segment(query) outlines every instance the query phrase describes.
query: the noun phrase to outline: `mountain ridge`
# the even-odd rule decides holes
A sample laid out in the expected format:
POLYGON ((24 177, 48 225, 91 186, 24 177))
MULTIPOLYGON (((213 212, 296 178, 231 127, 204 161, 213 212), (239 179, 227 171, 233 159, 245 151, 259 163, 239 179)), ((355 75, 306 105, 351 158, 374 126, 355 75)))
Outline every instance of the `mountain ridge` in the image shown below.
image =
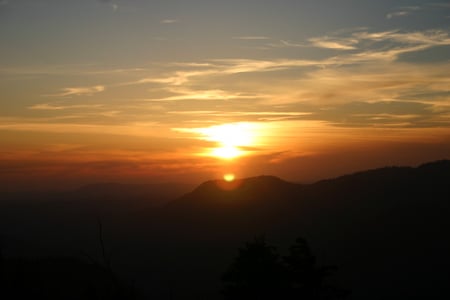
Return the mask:
MULTIPOLYGON (((230 182, 218 179, 205 181, 191 191, 169 203, 170 206, 177 202, 187 201, 194 198, 199 198, 204 201, 208 198, 217 197, 224 198, 233 196, 239 193, 246 193, 250 189, 258 189, 262 192, 269 192, 261 196, 267 197, 268 195, 280 197, 285 196, 290 193, 295 193, 306 192, 312 189, 323 188, 338 184, 345 185, 352 185, 351 188, 355 188, 354 183, 362 184, 362 188, 370 188, 370 185, 377 186, 393 186, 394 183, 403 184, 410 180, 418 180, 418 178, 425 181, 425 183, 430 184, 430 178, 426 173, 447 173, 450 177, 450 160, 440 160, 422 164, 416 167, 402 166, 390 166, 360 171, 328 179, 321 180, 314 183, 306 184, 287 181, 275 176, 267 175, 262 175, 244 178, 240 178, 230 182), (387 182, 387 179, 392 180, 392 182, 387 182), (278 189, 274 194, 273 189, 278 189)), ((445 178, 445 176, 440 176, 440 178, 445 178)), ((250 196, 247 193, 246 197, 250 196)))
MULTIPOLYGON (((0 210, 0 224, 4 235, 41 246, 43 250, 60 248, 70 253, 76 248, 97 249, 98 220, 102 221, 106 246, 114 252, 113 261, 122 266, 130 278, 139 278, 141 286, 160 290, 160 295, 166 295, 163 287, 168 281, 176 280, 179 288, 191 293, 191 299, 198 299, 196 292, 209 288, 212 293, 218 290, 221 274, 239 247, 256 236, 264 235, 279 248, 286 248, 297 236, 305 237, 321 263, 339 266, 338 278, 354 293, 351 299, 384 299, 386 295, 400 299, 416 297, 426 299, 443 295, 450 296, 448 288, 448 275, 450 240, 448 233, 450 229, 450 160, 442 160, 411 167, 387 167, 358 172, 309 184, 298 184, 267 175, 238 179, 233 183, 210 179, 163 206, 153 207, 131 197, 110 200, 107 195, 92 205, 89 199, 75 198, 83 201, 56 201, 52 207, 50 202, 43 210, 33 206, 28 209, 0 210)), ((29 249, 34 255, 38 250, 29 249)), ((12 250, 24 248, 19 245, 12 250)), ((15 242, 8 237, 7 242, 15 242)))

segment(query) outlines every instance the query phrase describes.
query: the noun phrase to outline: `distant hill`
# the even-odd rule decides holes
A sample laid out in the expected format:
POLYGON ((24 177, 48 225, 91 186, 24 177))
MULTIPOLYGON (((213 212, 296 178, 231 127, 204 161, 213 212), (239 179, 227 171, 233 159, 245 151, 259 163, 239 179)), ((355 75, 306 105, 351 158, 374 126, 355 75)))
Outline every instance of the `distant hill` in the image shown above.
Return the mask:
POLYGON ((324 261, 337 264, 341 269, 342 279, 353 289, 354 299, 382 299, 389 295, 401 299, 416 297, 439 299, 444 295, 450 296, 449 282, 450 278, 450 161, 446 160, 424 164, 418 167, 388 167, 356 173, 307 185, 289 183, 275 177, 265 176, 243 179, 231 184, 220 181, 209 181, 168 205, 166 209, 166 218, 175 239, 181 236, 186 240, 202 242, 213 240, 218 245, 226 245, 238 240, 248 240, 252 235, 264 233, 284 246, 298 234, 308 239, 324 261))
POLYGON ((72 198, 77 199, 83 198, 88 199, 108 198, 109 199, 138 199, 153 200, 154 205, 161 205, 175 198, 180 196, 193 187, 192 185, 188 184, 171 183, 155 184, 133 184, 111 183, 98 183, 96 184, 86 185, 72 192, 72 198))
POLYGON ((388 167, 361 172, 332 179, 325 180, 312 184, 298 184, 287 182, 272 176, 264 176, 242 179, 229 183, 221 180, 209 181, 202 184, 191 192, 169 203, 165 208, 166 214, 199 220, 204 216, 216 215, 215 217, 238 214, 244 211, 249 214, 263 214, 272 215, 276 212, 282 212, 285 220, 287 215, 307 220, 329 213, 336 216, 342 213, 353 219, 361 217, 366 218, 370 215, 382 214, 397 209, 396 213, 404 213, 411 210, 418 209, 417 214, 422 209, 427 208, 434 210, 436 206, 447 209, 450 201, 444 201, 450 198, 450 161, 445 160, 422 165, 416 168, 408 167, 388 167), (363 213, 367 215, 356 214, 356 212, 363 213))
POLYGON ((219 299, 220 275, 236 254, 238 247, 264 233, 269 241, 284 249, 298 236, 306 238, 321 264, 339 266, 338 280, 343 286, 352 290, 352 299, 450 299, 450 161, 444 160, 425 164, 418 167, 389 167, 365 171, 308 184, 291 183, 272 176, 261 176, 236 180, 230 183, 220 180, 208 181, 186 193, 177 195, 165 205, 143 205, 152 201, 156 196, 184 190, 170 185, 164 187, 111 184, 91 185, 65 194, 59 198, 31 207, 20 206, 0 211, 0 227, 8 236, 23 240, 30 240, 49 248, 62 248, 79 254, 81 250, 98 254, 97 219, 104 224, 106 246, 112 254, 112 260, 118 268, 136 282, 138 287, 144 287, 153 299, 166 299, 169 285, 176 299, 219 299))
POLYGON ((97 201, 100 199, 109 199, 109 201, 126 201, 130 199, 134 201, 143 200, 152 205, 161 205, 182 195, 193 188, 194 186, 190 184, 171 183, 151 184, 127 184, 121 183, 108 182, 104 183, 97 183, 81 186, 80 188, 60 191, 16 192, 12 192, 6 195, 1 199, 0 204, 5 203, 32 203, 58 201, 79 201, 83 200, 90 201, 97 201))

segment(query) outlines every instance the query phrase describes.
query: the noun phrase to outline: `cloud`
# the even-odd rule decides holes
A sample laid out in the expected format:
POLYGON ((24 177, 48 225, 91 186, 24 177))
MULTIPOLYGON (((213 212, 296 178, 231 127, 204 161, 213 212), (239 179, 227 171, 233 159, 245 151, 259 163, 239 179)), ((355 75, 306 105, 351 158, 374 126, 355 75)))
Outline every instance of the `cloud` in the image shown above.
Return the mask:
POLYGON ((376 41, 390 41, 399 43, 410 44, 421 44, 428 47, 440 45, 450 45, 450 41, 449 32, 442 30, 431 30, 411 32, 402 32, 395 30, 394 31, 376 32, 377 33, 361 32, 355 33, 353 36, 359 39, 369 40, 376 41))
MULTIPOLYGON (((340 50, 352 50, 335 52, 324 51, 320 58, 293 59, 289 58, 259 59, 211 59, 155 65, 153 69, 148 68, 124 77, 121 71, 113 75, 129 81, 114 80, 116 89, 129 89, 132 98, 140 103, 141 108, 132 108, 112 106, 104 107, 104 116, 117 116, 119 109, 121 121, 133 117, 141 118, 150 111, 144 107, 155 102, 161 109, 156 113, 151 113, 152 119, 164 124, 183 123, 196 123, 203 124, 214 121, 251 120, 261 121, 316 120, 331 122, 336 126, 411 126, 439 126, 445 123, 449 110, 448 87, 450 83, 448 76, 449 65, 447 61, 416 62, 407 57, 399 59, 402 55, 450 44, 449 32, 445 30, 431 30, 407 32, 399 30, 375 31, 360 28, 307 39, 303 45, 315 45, 340 50), (423 118, 396 118, 386 115, 390 111, 377 111, 361 112, 354 106, 347 106, 345 110, 331 109, 349 103, 373 103, 385 101, 404 102, 406 106, 413 106, 418 103, 426 104, 427 110, 408 113, 409 116, 422 114, 423 118), (130 85, 147 85, 134 89, 130 85), (333 115, 325 114, 326 110, 333 111, 333 115), (260 114, 254 111, 266 112, 260 114)), ((66 97, 78 95, 90 95, 103 91, 104 86, 66 88, 55 96, 66 97)), ((31 105, 28 109, 56 111, 74 109, 78 106, 66 106, 62 103, 53 102, 31 105)), ((79 119, 95 122, 94 116, 85 114, 79 119)), ((97 117, 100 112, 96 110, 97 117)))
POLYGON ((98 93, 102 92, 106 89, 105 86, 101 85, 95 85, 97 86, 85 87, 73 87, 63 88, 61 93, 56 94, 46 95, 47 96, 58 97, 79 96, 90 96, 96 93, 98 93))
POLYGON ((148 69, 144 68, 116 68, 118 69, 111 68, 99 67, 95 65, 85 64, 76 65, 76 64, 64 64, 60 65, 51 65, 29 66, 19 66, 21 65, 5 67, 0 67, 0 73, 17 76, 46 76, 50 75, 65 76, 69 75, 70 76, 76 75, 83 76, 97 75, 124 74, 138 73, 148 71, 148 69))
POLYGON ((283 40, 281 40, 277 43, 270 43, 266 45, 273 48, 288 48, 292 47, 294 48, 305 47, 308 45, 306 44, 296 43, 289 41, 283 40))
POLYGON ((386 14, 386 18, 389 19, 391 19, 397 17, 402 17, 410 15, 414 12, 417 11, 421 10, 421 7, 419 6, 403 6, 405 7, 401 7, 397 10, 393 12, 386 14))
MULTIPOLYGON (((138 84, 155 83, 166 87, 171 93, 175 92, 171 87, 182 87, 186 89, 179 95, 170 96, 165 99, 185 99, 184 94, 193 95, 198 92, 199 88, 188 88, 193 82, 205 81, 209 82, 215 78, 223 78, 236 74, 255 74, 265 72, 284 71, 301 68, 305 69, 313 67, 320 69, 356 65, 364 65, 396 61, 401 55, 425 50, 438 46, 450 45, 450 38, 448 32, 441 30, 435 30, 408 32, 401 32, 396 30, 378 32, 358 31, 342 37, 324 37, 310 38, 309 41, 321 47, 343 50, 355 50, 351 53, 327 57, 320 59, 274 59, 270 60, 246 59, 212 59, 205 61, 174 64, 170 67, 177 67, 181 69, 169 72, 164 76, 147 77, 126 84, 138 84), (184 92, 189 89, 189 93, 184 92)), ((226 89, 220 88, 214 89, 204 89, 200 98, 207 98, 213 95, 218 95, 217 91, 226 89)), ((230 95, 239 95, 239 93, 233 93, 230 95)))
POLYGON ((207 90, 179 89, 170 90, 178 95, 157 99, 152 99, 152 101, 171 101, 194 100, 216 100, 249 99, 261 98, 264 95, 253 94, 239 93, 235 93, 227 91, 220 89, 211 90, 207 90))
POLYGON ((206 100, 250 100, 277 103, 290 103, 302 101, 334 102, 379 99, 397 99, 398 95, 386 93, 388 86, 402 94, 411 94, 413 90, 432 93, 444 92, 447 82, 442 82, 442 78, 446 78, 446 62, 437 67, 425 63, 419 66, 413 62, 407 64, 398 62, 398 58, 403 54, 426 50, 436 46, 450 45, 450 39, 447 32, 442 30, 434 30, 410 32, 403 32, 393 30, 378 32, 358 31, 342 37, 323 37, 313 38, 309 40, 317 43, 332 41, 336 44, 325 46, 348 50, 353 49, 352 53, 345 53, 320 59, 274 59, 270 60, 244 59, 213 59, 205 61, 177 64, 170 66, 181 68, 162 76, 144 78, 127 84, 137 84, 156 83, 161 92, 159 96, 146 98, 155 101, 206 100), (291 82, 294 78, 285 81, 283 76, 267 80, 262 73, 271 72, 283 72, 287 74, 292 70, 298 70, 304 84, 291 82), (245 74, 246 82, 245 86, 233 80, 234 75, 245 74), (292 85, 297 86, 297 92, 293 93, 292 85), (417 75, 417 69, 422 70, 422 75, 417 75), (427 79, 424 74, 430 74, 427 79), (396 63, 392 67, 388 64, 396 63), (347 85, 346 80, 352 83, 347 85), (322 87, 317 86, 318 81, 322 87), (364 86, 360 91, 359 86, 364 86), (310 76, 313 80, 309 81, 310 76), (374 94, 369 93, 373 90, 374 94))
POLYGON ((36 104, 28 107, 28 109, 35 110, 54 110, 52 111, 59 110, 75 109, 94 108, 98 108, 103 106, 99 104, 97 105, 58 105, 46 103, 41 103, 43 104, 36 104))
POLYGON ((353 46, 358 43, 358 40, 353 38, 340 39, 332 38, 326 36, 324 37, 314 38, 310 38, 309 40, 314 47, 325 48, 329 49, 342 50, 350 50, 357 49, 353 46))
MULTIPOLYGON (((146 137, 153 136, 163 136, 163 134, 158 134, 158 130, 155 131, 156 128, 160 128, 160 124, 156 122, 132 122, 120 124, 97 124, 94 122, 73 123, 63 122, 58 122, 53 118, 8 118, 0 117, 0 130, 10 130, 34 132, 67 133, 100 134, 146 137)), ((166 131, 160 130, 161 133, 166 131)))
POLYGON ((153 83, 165 84, 177 86, 181 85, 189 81, 189 78, 197 76, 203 76, 217 72, 213 69, 207 69, 200 71, 177 71, 170 75, 165 77, 149 77, 143 78, 133 82, 126 83, 126 85, 153 83))
POLYGON ((308 43, 301 43, 283 40, 281 40, 277 43, 271 43, 266 45, 272 48, 295 48, 314 47, 330 49, 341 50, 351 50, 356 49, 354 45, 359 42, 354 38, 345 38, 331 37, 325 36, 323 37, 316 37, 308 39, 308 43))
POLYGON ((386 16, 387 19, 391 19, 395 17, 406 16, 411 14, 411 12, 407 11, 398 11, 396 12, 388 13, 386 16))
POLYGON ((288 111, 269 111, 270 107, 258 106, 253 107, 256 108, 261 109, 261 111, 197 111, 190 110, 182 111, 169 111, 168 114, 174 114, 179 116, 194 117, 204 120, 211 120, 212 118, 215 120, 225 120, 228 122, 242 121, 261 122, 268 122, 290 120, 297 120, 310 119, 310 116, 314 113, 310 112, 288 111))
POLYGON ((0 7, 3 6, 5 6, 9 4, 9 1, 7 0, 0 0, 0 7))
POLYGON ((170 24, 179 23, 180 21, 176 19, 163 19, 165 20, 161 20, 160 23, 163 24, 170 24))

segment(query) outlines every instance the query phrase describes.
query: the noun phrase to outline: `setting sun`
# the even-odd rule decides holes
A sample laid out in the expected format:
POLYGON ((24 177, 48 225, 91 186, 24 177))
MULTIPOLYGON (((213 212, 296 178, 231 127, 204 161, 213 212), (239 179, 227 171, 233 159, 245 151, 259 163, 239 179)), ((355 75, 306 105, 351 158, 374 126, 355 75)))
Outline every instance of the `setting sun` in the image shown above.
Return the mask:
POLYGON ((225 181, 230 182, 234 181, 235 177, 235 175, 231 173, 228 173, 224 175, 223 178, 225 181))

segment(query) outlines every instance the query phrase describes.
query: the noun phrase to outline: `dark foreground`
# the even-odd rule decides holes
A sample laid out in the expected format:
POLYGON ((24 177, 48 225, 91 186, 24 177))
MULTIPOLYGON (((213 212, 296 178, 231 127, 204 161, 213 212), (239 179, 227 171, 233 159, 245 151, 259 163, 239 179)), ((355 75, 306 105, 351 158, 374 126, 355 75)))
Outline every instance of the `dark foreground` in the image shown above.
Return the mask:
POLYGON ((264 176, 245 179, 230 183, 215 181, 206 182, 175 200, 166 202, 164 192, 141 194, 111 191, 119 187, 108 185, 92 187, 66 193, 17 196, 1 201, 0 226, 2 256, 0 263, 2 293, 26 296, 47 293, 47 299, 222 299, 221 293, 230 283, 226 275, 248 243, 264 235, 267 243, 278 247, 274 251, 280 260, 287 256, 296 237, 304 237, 316 259, 317 266, 336 266, 329 278, 333 286, 352 293, 337 293, 333 297, 349 296, 346 299, 450 299, 450 161, 440 161, 423 165, 417 168, 393 167, 367 171, 307 185, 289 183, 274 177, 264 176))

